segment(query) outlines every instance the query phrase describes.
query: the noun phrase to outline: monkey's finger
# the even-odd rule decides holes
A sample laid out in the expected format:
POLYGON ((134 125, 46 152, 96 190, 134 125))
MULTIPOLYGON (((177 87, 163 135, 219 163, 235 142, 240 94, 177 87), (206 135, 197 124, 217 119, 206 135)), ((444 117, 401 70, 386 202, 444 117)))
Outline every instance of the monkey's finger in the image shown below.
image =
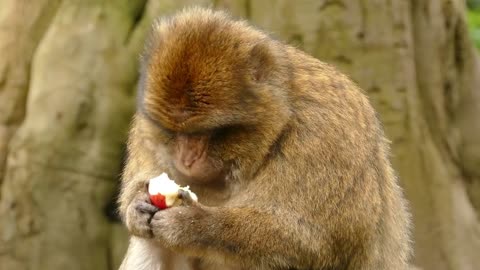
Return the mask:
POLYGON ((153 236, 153 234, 152 229, 151 229, 149 224, 145 224, 143 225, 138 225, 135 229, 135 230, 131 232, 133 235, 144 238, 152 238, 153 236))
POLYGON ((140 212, 145 213, 152 214, 157 212, 158 210, 159 212, 159 208, 149 203, 141 201, 140 201, 135 205, 135 209, 140 212))
POLYGON ((197 202, 193 200, 189 192, 181 189, 178 192, 178 197, 182 200, 182 204, 185 205, 195 205, 197 202))

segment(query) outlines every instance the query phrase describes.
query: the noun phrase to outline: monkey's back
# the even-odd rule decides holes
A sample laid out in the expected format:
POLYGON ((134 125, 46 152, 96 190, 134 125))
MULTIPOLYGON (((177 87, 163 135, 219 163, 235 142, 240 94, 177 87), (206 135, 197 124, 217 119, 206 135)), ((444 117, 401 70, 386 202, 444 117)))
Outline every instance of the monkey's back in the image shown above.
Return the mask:
MULTIPOLYGON (((332 251, 333 260, 345 269, 407 269, 411 250, 409 241, 410 219, 405 200, 389 159, 389 144, 378 118, 366 95, 349 78, 332 67, 291 47, 287 47, 288 57, 292 64, 292 85, 289 97, 291 101, 293 115, 290 129, 296 131, 289 134, 286 144, 297 145, 286 149, 283 156, 296 166, 303 166, 302 183, 298 186, 309 195, 304 203, 314 207, 310 219, 323 227, 329 234, 327 245, 332 251)), ((319 252, 326 246, 318 246, 319 252)))

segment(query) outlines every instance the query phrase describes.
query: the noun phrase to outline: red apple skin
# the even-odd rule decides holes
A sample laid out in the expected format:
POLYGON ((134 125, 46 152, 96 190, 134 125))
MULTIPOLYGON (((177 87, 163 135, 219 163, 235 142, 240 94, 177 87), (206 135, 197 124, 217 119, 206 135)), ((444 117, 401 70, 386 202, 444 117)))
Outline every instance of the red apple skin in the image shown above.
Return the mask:
POLYGON ((166 204, 165 196, 159 193, 155 195, 150 195, 150 199, 153 205, 154 205, 160 209, 161 210, 168 208, 166 204))

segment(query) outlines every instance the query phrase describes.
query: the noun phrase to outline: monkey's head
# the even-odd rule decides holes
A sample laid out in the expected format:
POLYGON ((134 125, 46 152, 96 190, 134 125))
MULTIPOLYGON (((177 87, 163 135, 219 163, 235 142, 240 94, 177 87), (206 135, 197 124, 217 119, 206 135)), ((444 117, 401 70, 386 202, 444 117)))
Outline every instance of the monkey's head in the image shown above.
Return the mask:
POLYGON ((159 132, 158 145, 167 148, 166 152, 177 177, 189 180, 207 182, 223 177, 234 168, 253 171, 261 163, 286 122, 289 114, 288 94, 285 90, 288 79, 287 65, 280 47, 264 34, 252 29, 242 22, 230 20, 224 13, 200 9, 189 9, 170 19, 164 19, 155 24, 150 41, 143 59, 143 76, 139 99, 139 107, 142 115, 154 123, 159 132), (205 11, 215 16, 204 16, 205 11))

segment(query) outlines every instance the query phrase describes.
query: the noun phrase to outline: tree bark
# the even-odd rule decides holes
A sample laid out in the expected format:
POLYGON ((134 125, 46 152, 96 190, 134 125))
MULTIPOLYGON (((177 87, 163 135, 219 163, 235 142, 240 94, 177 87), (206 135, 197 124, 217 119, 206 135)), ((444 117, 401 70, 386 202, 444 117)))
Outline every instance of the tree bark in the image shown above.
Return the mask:
POLYGON ((8 148, 8 144, 14 132, 23 119, 25 112, 25 105, 30 74, 31 59, 40 40, 46 30, 49 23, 57 9, 59 1, 38 0, 28 6, 25 0, 18 1, 6 1, 1 4, 0 17, 0 52, 3 52, 0 61, 0 99, 1 103, 0 110, 0 186, 3 179, 8 148))
MULTIPOLYGON (((425 131, 430 137, 431 151, 424 153, 425 171, 423 176, 425 184, 424 189, 429 189, 431 210, 427 213, 419 213, 417 238, 428 236, 425 241, 418 241, 418 257, 424 258, 425 264, 430 269, 477 269, 480 262, 478 255, 480 248, 479 198, 480 154, 480 123, 477 118, 480 113, 479 85, 478 77, 480 73, 478 57, 470 40, 464 19, 463 8, 459 1, 415 1, 412 16, 415 27, 414 35, 415 41, 415 66, 417 73, 417 88, 425 131)), ((418 191, 415 195, 419 198, 425 195, 418 191)))
MULTIPOLYGON (((110 269, 109 225, 104 214, 104 209, 115 186, 121 163, 122 147, 133 108, 133 87, 137 74, 135 63, 139 49, 134 40, 143 10, 144 1, 81 1, 69 2, 43 1, 32 4, 23 1, 12 0, 1 4, 3 8, 10 17, 5 20, 11 23, 19 20, 20 27, 12 27, 4 31, 10 35, 19 35, 27 49, 13 47, 13 54, 17 48, 25 59, 19 68, 12 61, 7 64, 31 74, 20 77, 22 93, 16 101, 2 99, 2 103, 16 102, 21 107, 28 85, 28 99, 25 118, 10 143, 0 205, 0 269, 110 269), (33 25, 29 18, 24 22, 16 10, 24 10, 28 15, 43 14, 49 18, 33 25), (29 44, 31 35, 38 44, 29 44)), ((6 85, 5 93, 18 91, 13 87, 6 85)), ((14 80, 13 74, 9 73, 8 79, 14 80)))

